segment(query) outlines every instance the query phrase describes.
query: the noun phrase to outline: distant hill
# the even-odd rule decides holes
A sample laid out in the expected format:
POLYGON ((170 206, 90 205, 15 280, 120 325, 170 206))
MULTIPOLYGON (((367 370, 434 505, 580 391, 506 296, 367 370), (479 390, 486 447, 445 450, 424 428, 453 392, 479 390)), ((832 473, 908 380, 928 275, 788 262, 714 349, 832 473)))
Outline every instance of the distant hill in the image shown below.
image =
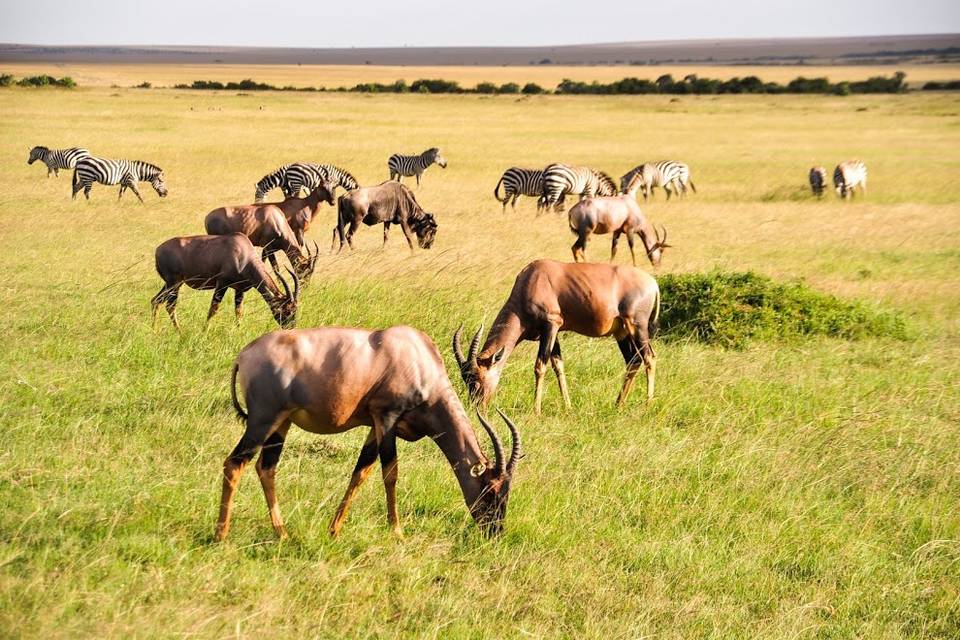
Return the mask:
POLYGON ((382 48, 309 48, 177 46, 53 46, 18 44, 0 44, 0 62, 71 62, 241 64, 408 65, 426 66, 447 65, 509 66, 545 64, 579 65, 710 64, 817 64, 875 64, 913 62, 960 62, 960 34, 869 36, 865 37, 663 41, 529 47, 404 47, 382 48))

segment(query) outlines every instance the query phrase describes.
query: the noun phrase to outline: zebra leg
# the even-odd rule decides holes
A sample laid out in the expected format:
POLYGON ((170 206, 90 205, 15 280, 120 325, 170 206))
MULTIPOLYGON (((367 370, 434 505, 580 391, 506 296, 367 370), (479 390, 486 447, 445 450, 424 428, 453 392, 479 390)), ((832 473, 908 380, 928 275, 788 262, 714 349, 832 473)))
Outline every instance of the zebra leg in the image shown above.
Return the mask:
POLYGON ((418 187, 419 189, 421 182, 421 175, 420 173, 416 173, 417 188, 418 187))
POLYGON ((135 184, 136 183, 132 183, 128 185, 128 187, 136 196, 142 205, 144 202, 135 184))
POLYGON ((75 181, 72 185, 72 200, 76 200, 75 199, 77 195, 83 187, 81 183, 75 181))
POLYGON ((85 198, 89 201, 90 197, 90 193, 92 188, 92 182, 86 184, 83 189, 84 194, 85 198))
POLYGON ((119 189, 118 196, 118 201, 120 201, 124 192, 126 188, 126 186, 122 184, 121 184, 119 189))

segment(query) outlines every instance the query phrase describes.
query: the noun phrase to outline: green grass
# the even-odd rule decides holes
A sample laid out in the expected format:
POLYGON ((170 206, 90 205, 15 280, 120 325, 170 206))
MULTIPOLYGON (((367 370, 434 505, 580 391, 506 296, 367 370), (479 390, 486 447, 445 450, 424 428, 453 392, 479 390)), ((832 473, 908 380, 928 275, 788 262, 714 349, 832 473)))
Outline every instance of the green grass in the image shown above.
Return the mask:
MULTIPOLYGON (((875 97, 510 98, 270 94, 261 96, 101 89, 51 93, 11 89, 0 94, 0 250, 4 256, 0 286, 0 419, 5 437, 0 452, 0 635, 7 637, 221 637, 228 636, 379 637, 954 638, 960 635, 960 250, 960 98, 948 95, 875 97), (658 340, 658 397, 647 407, 637 393, 620 412, 612 405, 624 368, 614 341, 565 336, 564 350, 574 407, 564 411, 555 384, 547 385, 543 417, 532 415, 532 343, 511 355, 496 403, 519 423, 527 455, 519 465, 504 537, 485 541, 473 526, 442 456, 430 441, 400 445, 399 503, 406 538, 388 533, 381 482, 372 474, 337 541, 325 533, 366 432, 321 438, 293 429, 280 464, 277 489, 292 538, 275 541, 255 473, 243 477, 229 542, 212 544, 222 461, 242 432, 229 407, 229 366, 242 346, 275 326, 262 300, 251 297, 242 327, 234 326, 229 306, 202 332, 209 293, 183 292, 180 337, 164 318, 151 329, 148 301, 159 287, 151 252, 166 237, 201 232, 203 215, 217 205, 250 201, 255 181, 281 163, 302 159, 342 164, 366 184, 384 179, 388 154, 440 145, 451 166, 429 169, 417 197, 441 224, 434 249, 410 256, 397 231, 382 251, 379 230, 361 228, 356 253, 322 257, 301 309, 300 326, 413 324, 434 337, 455 376, 449 339, 459 322, 489 325, 522 265, 537 257, 568 259, 573 238, 561 216, 535 219, 532 201, 504 217, 490 193, 504 167, 561 160, 593 164, 617 176, 642 161, 675 157, 690 162, 699 193, 679 203, 654 199, 643 211, 669 228, 671 245, 658 274, 746 270, 896 313, 911 328, 906 338, 753 340, 737 351, 686 340, 658 340), (34 144, 87 146, 99 154, 146 159, 166 168, 171 197, 116 200, 115 189, 95 186, 91 203, 69 201, 69 177, 46 180, 42 167, 24 165, 34 144), (799 198, 810 165, 860 156, 870 167, 870 194, 852 203, 799 198)), ((326 246, 333 214, 326 209, 308 235, 326 246)), ((609 237, 592 239, 587 257, 604 259, 609 237)))

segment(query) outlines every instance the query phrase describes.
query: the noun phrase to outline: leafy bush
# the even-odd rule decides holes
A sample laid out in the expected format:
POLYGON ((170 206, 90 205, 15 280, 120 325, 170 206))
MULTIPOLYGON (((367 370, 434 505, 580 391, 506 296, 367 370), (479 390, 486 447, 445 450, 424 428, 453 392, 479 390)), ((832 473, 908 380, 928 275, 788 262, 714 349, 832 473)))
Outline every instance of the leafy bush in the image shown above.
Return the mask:
POLYGON ((520 86, 516 83, 505 83, 499 87, 498 92, 504 94, 518 94, 520 91, 520 86))
POLYGON ((8 87, 12 85, 14 80, 14 76, 7 74, 0 74, 0 87, 8 87))
POLYGON ((135 86, 134 88, 147 89, 148 89, 152 88, 152 84, 148 81, 145 81, 135 86))
MULTIPOLYGON (((960 80, 954 80, 956 81, 938 82, 933 81, 925 83, 922 88, 922 90, 929 91, 929 90, 938 91, 955 91, 960 90, 960 80)), ((2 76, 0 76, 0 81, 2 80, 2 76)), ((0 82, 0 86, 4 85, 0 82)))
POLYGON ((876 310, 858 302, 848 302, 833 296, 817 292, 800 282, 778 283, 767 277, 751 272, 739 273, 711 272, 707 273, 668 274, 658 278, 661 292, 660 332, 667 338, 689 338, 730 348, 743 348, 750 340, 791 339, 812 335, 822 335, 850 339, 882 336, 907 339, 906 323, 898 314, 876 310))
POLYGON ((477 84, 475 88, 475 92, 481 94, 495 94, 497 91, 497 87, 495 84, 488 82, 482 82, 477 84))
POLYGON ((530 83, 525 84, 521 91, 523 94, 530 95, 535 95, 542 94, 546 93, 546 90, 538 84, 530 82, 530 83))
MULTIPOLYGON (((37 87, 54 86, 64 88, 72 88, 76 87, 76 83, 71 77, 67 76, 62 78, 58 78, 48 75, 33 76, 25 77, 16 82, 17 86, 28 87, 37 87)), ((8 82, 12 84, 13 80, 11 75, 8 82)), ((2 86, 10 86, 8 84, 2 86)))

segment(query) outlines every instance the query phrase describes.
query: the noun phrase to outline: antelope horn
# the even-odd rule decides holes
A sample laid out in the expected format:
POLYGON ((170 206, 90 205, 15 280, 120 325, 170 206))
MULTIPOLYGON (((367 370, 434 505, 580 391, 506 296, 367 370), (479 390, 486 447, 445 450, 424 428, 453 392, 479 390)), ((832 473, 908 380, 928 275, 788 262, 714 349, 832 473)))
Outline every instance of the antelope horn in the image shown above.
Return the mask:
MULTIPOLYGON (((294 286, 293 299, 298 301, 300 290, 300 279, 295 272, 291 270, 287 267, 284 267, 287 271, 292 277, 294 282, 294 286)), ((289 296, 289 288, 287 291, 288 298, 289 296)))
MULTIPOLYGON (((658 239, 658 243, 661 249, 670 247, 672 246, 666 243, 667 235, 667 231, 665 226, 661 225, 661 230, 662 228, 663 234, 662 239, 660 238, 659 233, 657 233, 658 239)), ((656 232, 656 227, 655 230, 656 232)))
POLYGON ((499 409, 496 410, 507 425, 511 433, 512 441, 512 447, 510 457, 506 465, 505 473, 508 478, 512 478, 517 461, 523 456, 521 445, 520 437, 517 429, 513 422, 499 409))
POLYGON ((453 336, 453 340, 452 345, 455 358, 459 367, 463 368, 467 361, 463 354, 460 339, 463 329, 463 323, 461 323, 453 336))
POLYGON ((470 345, 468 353, 468 359, 472 362, 476 360, 478 347, 479 347, 482 334, 483 330, 483 324, 481 324, 477 332, 473 338, 470 345))
POLYGON ((280 281, 284 289, 286 297, 290 299, 290 290, 289 285, 280 272, 274 269, 275 274, 280 281))
POLYGON ((494 473, 496 477, 501 477, 505 471, 503 455, 503 447, 501 441, 493 429, 478 410, 477 415, 481 424, 488 434, 492 442, 494 453, 494 473))

